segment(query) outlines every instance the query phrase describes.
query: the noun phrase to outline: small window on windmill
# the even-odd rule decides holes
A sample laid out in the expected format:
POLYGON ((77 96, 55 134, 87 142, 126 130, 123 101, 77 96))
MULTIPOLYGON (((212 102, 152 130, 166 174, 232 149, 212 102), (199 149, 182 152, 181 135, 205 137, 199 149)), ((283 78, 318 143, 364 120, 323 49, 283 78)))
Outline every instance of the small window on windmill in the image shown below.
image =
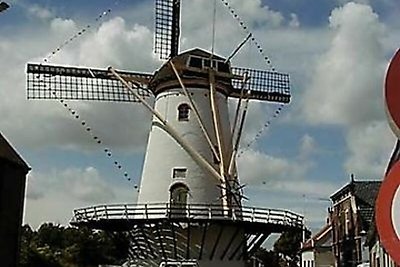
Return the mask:
POLYGON ((205 59, 203 60, 204 68, 208 67, 209 69, 211 66, 211 60, 209 59, 205 59))
POLYGON ((199 57, 191 56, 190 56, 189 60, 189 64, 187 64, 191 67, 200 68, 200 70, 203 66, 203 59, 199 57))
POLYGON ((173 178, 176 179, 182 179, 186 178, 187 170, 186 168, 174 168, 173 171, 173 178))
POLYGON ((180 104, 178 107, 178 121, 189 121, 189 117, 190 107, 188 104, 184 103, 185 104, 180 104))
POLYGON ((230 69, 228 63, 226 63, 222 61, 218 61, 217 66, 218 66, 217 68, 219 72, 230 73, 230 69))

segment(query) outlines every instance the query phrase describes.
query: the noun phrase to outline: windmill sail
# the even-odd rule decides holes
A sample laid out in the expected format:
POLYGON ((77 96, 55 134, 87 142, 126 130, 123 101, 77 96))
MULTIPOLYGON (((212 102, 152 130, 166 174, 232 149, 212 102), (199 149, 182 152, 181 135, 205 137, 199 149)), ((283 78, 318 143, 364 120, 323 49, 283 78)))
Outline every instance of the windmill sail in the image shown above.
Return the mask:
MULTIPOLYGON (((54 99, 77 100, 112 101, 117 102, 137 102, 137 100, 133 95, 129 93, 120 81, 116 80, 114 76, 107 70, 77 67, 68 67, 51 65, 33 64, 27 64, 27 93, 28 99, 54 99)), ((138 92, 140 95, 145 97, 150 95, 149 91, 146 87, 152 76, 151 74, 135 72, 119 71, 120 75, 124 77, 138 92)))
POLYGON ((178 55, 179 51, 180 22, 180 0, 156 0, 155 3, 156 4, 155 33, 154 50, 157 55, 158 53, 161 59, 165 60, 171 57, 178 55))
MULTIPOLYGON (((250 99, 272 101, 270 102, 286 103, 290 103, 290 88, 289 75, 285 73, 281 73, 263 70, 236 67, 232 67, 232 73, 237 77, 242 77, 246 74, 250 78, 247 84, 251 91, 249 97, 250 99)), ((234 89, 230 97, 239 97, 241 92, 242 83, 243 83, 242 79, 236 78, 231 80, 234 89)))

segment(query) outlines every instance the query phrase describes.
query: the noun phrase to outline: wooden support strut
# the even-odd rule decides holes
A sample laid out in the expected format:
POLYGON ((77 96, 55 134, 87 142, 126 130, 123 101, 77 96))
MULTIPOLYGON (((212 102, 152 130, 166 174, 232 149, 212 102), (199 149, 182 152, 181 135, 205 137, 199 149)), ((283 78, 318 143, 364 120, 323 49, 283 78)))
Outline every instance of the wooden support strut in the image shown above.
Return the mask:
POLYGON ((215 241, 213 248, 210 255, 209 260, 213 260, 215 254, 219 243, 223 233, 224 229, 224 225, 221 225, 220 228, 220 230, 215 241))
MULTIPOLYGON (((237 136, 235 141, 233 153, 232 153, 230 161, 229 169, 228 171, 229 175, 232 175, 233 173, 234 161, 235 163, 237 153, 239 146, 239 144, 243 130, 244 126, 244 123, 247 115, 249 100, 249 98, 247 98, 244 106, 242 115, 238 131, 237 136)), ((249 90, 247 95, 251 94, 250 93, 250 90, 249 90)))
POLYGON ((236 141, 234 140, 237 130, 237 125, 239 122, 239 117, 242 101, 244 97, 249 94, 245 94, 245 88, 247 81, 251 78, 245 73, 243 77, 243 81, 241 89, 240 97, 238 101, 235 113, 234 119, 234 123, 232 129, 232 143, 236 145, 234 145, 234 150, 231 156, 230 162, 229 164, 228 173, 230 176, 233 175, 234 165, 236 155, 238 146, 240 141, 241 129, 238 130, 236 141))
POLYGON ((224 215, 229 215, 228 196, 226 189, 227 188, 226 183, 227 183, 225 175, 225 154, 223 140, 218 107, 216 102, 216 98, 215 77, 214 70, 210 68, 209 70, 210 86, 210 99, 211 109, 213 117, 213 124, 215 129, 215 133, 217 141, 219 154, 220 158, 220 167, 221 187, 222 203, 223 207, 224 215))
POLYGON ((239 236, 238 234, 241 229, 241 228, 238 227, 234 233, 233 234, 229 242, 228 243, 228 244, 222 254, 220 258, 220 260, 223 260, 225 256, 231 247, 233 243, 237 236, 239 236))
POLYGON ((198 259, 201 260, 202 260, 204 246, 205 244, 206 236, 209 224, 210 223, 204 223, 202 237, 201 241, 201 245, 198 259))
POLYGON ((201 117, 197 107, 194 102, 192 98, 184 84, 175 66, 171 60, 170 64, 175 74, 176 78, 177 78, 184 93, 187 97, 191 108, 194 112, 197 120, 198 120, 199 125, 211 149, 214 156, 217 160, 217 161, 221 161, 218 153, 204 125, 204 123, 201 117))
POLYGON ((142 236, 143 236, 146 243, 149 251, 152 256, 155 257, 156 255, 153 249, 152 245, 151 245, 146 232, 145 231, 144 226, 139 226, 142 236))
POLYGON ((175 227, 173 222, 171 222, 170 225, 173 239, 174 253, 174 257, 176 258, 178 257, 177 248, 176 238, 175 227))
POLYGON ((212 175, 215 178, 219 181, 223 181, 223 178, 221 176, 208 161, 190 146, 169 123, 163 117, 160 113, 156 110, 141 96, 134 90, 130 86, 112 67, 109 67, 109 71, 120 81, 121 81, 128 91, 134 95, 153 115, 159 120, 162 127, 171 137, 175 139, 175 140, 192 158, 197 164, 212 175))

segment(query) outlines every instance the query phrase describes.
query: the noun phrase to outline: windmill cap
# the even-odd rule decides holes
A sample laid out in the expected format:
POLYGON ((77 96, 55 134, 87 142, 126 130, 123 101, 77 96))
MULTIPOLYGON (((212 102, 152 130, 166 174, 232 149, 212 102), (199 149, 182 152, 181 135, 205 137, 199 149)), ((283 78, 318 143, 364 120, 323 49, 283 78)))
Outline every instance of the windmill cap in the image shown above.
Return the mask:
POLYGON ((211 66, 214 71, 216 84, 215 85, 217 90, 228 96, 233 89, 231 81, 234 76, 231 71, 230 62, 226 62, 224 58, 210 53, 204 50, 197 48, 185 52, 171 59, 167 62, 156 72, 149 85, 152 89, 155 95, 169 89, 180 88, 181 86, 171 65, 170 62, 173 63, 184 85, 193 88, 210 88, 209 73, 211 66))

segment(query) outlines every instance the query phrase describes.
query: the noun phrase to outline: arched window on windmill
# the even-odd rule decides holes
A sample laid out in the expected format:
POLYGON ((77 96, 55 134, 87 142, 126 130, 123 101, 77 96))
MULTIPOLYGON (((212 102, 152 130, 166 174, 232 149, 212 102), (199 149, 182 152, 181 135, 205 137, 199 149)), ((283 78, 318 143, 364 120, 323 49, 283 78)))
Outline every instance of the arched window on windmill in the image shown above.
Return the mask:
POLYGON ((187 202, 189 193, 189 189, 187 185, 183 183, 179 182, 174 184, 170 187, 170 206, 171 210, 170 212, 170 216, 182 216, 186 215, 187 202))
POLYGON ((190 106, 188 104, 184 103, 182 104, 180 104, 177 109, 178 109, 178 121, 189 121, 190 106))

